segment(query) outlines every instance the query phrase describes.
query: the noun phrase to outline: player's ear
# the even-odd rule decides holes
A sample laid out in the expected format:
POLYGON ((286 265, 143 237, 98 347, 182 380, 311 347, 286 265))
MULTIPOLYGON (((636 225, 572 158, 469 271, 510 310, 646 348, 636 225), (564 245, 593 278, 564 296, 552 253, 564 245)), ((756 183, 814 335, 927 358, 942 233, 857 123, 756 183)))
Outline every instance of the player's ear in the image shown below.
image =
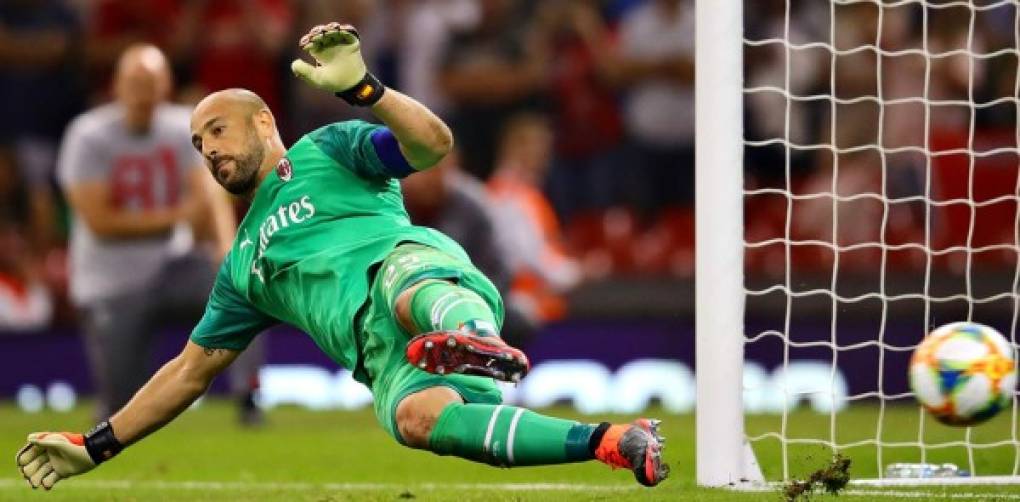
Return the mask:
POLYGON ((260 137, 273 137, 276 133, 275 119, 268 108, 262 108, 256 112, 253 118, 253 122, 257 132, 260 137))

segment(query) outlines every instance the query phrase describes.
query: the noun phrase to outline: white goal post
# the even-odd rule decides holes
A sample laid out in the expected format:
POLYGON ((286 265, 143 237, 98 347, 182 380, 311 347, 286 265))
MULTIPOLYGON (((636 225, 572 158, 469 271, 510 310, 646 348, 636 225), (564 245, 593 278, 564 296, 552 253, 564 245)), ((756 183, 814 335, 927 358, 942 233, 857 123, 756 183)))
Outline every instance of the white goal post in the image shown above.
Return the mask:
POLYGON ((744 434, 742 400, 742 374, 744 335, 743 234, 743 164, 742 15, 741 0, 697 0, 696 7, 695 117, 697 130, 695 158, 696 270, 696 420, 697 482, 702 486, 723 486, 734 483, 763 481, 744 434))
POLYGON ((905 486, 916 480, 885 479, 884 468, 894 462, 936 462, 947 449, 958 448, 965 477, 919 480, 916 484, 1020 484, 1020 432, 1017 401, 1000 415, 1000 437, 990 437, 987 429, 969 428, 948 440, 915 404, 905 385, 907 370, 904 361, 929 330, 946 321, 994 319, 1016 350, 1020 318, 1020 94, 1020 0, 779 0, 767 3, 786 6, 782 26, 764 36, 745 34, 744 0, 696 0, 695 93, 695 253, 696 479, 699 486, 754 488, 808 474, 791 470, 793 449, 807 445, 829 455, 849 451, 872 456, 852 475, 861 486, 905 486), (794 404, 819 390, 786 387, 787 380, 773 377, 771 385, 780 402, 774 429, 747 434, 745 353, 762 340, 783 346, 773 375, 784 374, 804 351, 825 367, 825 416, 811 436, 791 433, 794 404), (782 152, 777 186, 745 186, 745 148, 774 147, 782 152), (747 200, 761 196, 782 200, 778 235, 760 239, 746 235, 747 200), (837 59, 863 54, 874 59, 869 90, 848 97, 837 82, 837 59), (771 132, 748 138, 745 103, 758 97, 780 101, 771 132), (745 53, 765 47, 781 55, 775 81, 762 83, 745 78, 745 53), (772 282, 747 283, 747 257, 770 246, 781 248, 772 282), (823 55, 818 66, 829 80, 822 87, 798 87, 791 60, 811 51, 823 55), (792 158, 804 153, 832 158, 825 171, 832 181, 813 184, 796 179, 792 158), (841 14, 857 7, 868 11, 871 38, 847 48, 841 14), (874 107, 874 120, 865 127, 872 138, 853 143, 841 134, 858 122, 844 122, 844 108, 862 104, 874 107), (983 95, 976 90, 986 77, 981 68, 998 58, 1011 58, 1014 77, 983 95), (842 414, 858 408, 875 414, 869 437, 848 439, 842 414), (780 320, 766 327, 746 320, 748 302, 772 295, 781 297, 770 305, 780 320), (824 22, 816 39, 793 34, 792 13, 807 3, 819 16, 799 18, 824 22), (844 338, 846 318, 873 310, 878 320, 866 340, 844 338), (820 284, 801 279, 803 249, 817 249, 827 273, 820 284), (826 210, 829 234, 820 236, 799 230, 805 211, 826 210), (811 140, 796 127, 798 108, 810 105, 822 110, 811 140), (892 47, 882 35, 904 27, 895 23, 909 22, 917 45, 892 47), (960 47, 947 45, 932 17, 952 15, 960 47), (840 380, 854 358, 875 358, 871 375, 847 374, 848 387, 840 380), (947 140, 934 133, 952 110, 958 110, 957 135, 947 140), (893 92, 897 60, 913 58, 913 82, 903 77, 893 92), (915 192, 897 192, 892 177, 918 172, 915 192), (802 329, 804 304, 816 303, 824 322, 802 329), (758 464, 754 448, 770 440, 780 453, 767 455, 775 464, 758 464), (983 45, 981 23, 1004 27, 996 45, 983 45), (876 181, 843 184, 843 177, 872 168, 876 181), (899 416, 912 416, 907 435, 886 422, 899 416), (845 291, 843 282, 854 273, 875 278, 873 285, 863 279, 845 291), (978 457, 995 449, 1009 460, 990 464, 978 457), (937 81, 956 73, 955 96, 937 81), (893 283, 904 277, 916 280, 917 291, 893 283), (997 130, 975 126, 982 120, 999 120, 997 130), (891 126, 914 129, 891 140, 891 126), (914 219, 914 230, 896 221, 905 214, 914 219), (916 116, 904 117, 905 106, 918 106, 916 116), (872 388, 860 390, 861 381, 874 382, 872 388), (959 291, 945 285, 958 279, 959 291))

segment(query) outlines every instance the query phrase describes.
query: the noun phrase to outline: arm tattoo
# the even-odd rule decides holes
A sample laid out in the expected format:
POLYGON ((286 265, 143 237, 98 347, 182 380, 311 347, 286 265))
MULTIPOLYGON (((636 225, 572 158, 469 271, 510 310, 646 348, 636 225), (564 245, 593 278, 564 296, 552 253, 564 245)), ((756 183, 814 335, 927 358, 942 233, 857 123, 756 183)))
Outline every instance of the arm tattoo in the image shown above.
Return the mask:
POLYGON ((203 350, 206 356, 207 356, 211 357, 224 350, 225 349, 208 348, 204 348, 203 350))

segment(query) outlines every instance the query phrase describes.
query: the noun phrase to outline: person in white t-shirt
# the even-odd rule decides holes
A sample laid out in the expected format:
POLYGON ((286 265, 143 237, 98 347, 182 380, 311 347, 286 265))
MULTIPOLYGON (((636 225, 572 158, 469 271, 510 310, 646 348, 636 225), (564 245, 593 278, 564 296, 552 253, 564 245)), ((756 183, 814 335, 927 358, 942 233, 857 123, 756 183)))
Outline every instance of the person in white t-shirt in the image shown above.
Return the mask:
POLYGON ((637 184, 630 189, 633 202, 641 209, 648 211, 675 204, 690 202, 693 194, 694 130, 694 8, 691 0, 650 0, 628 12, 620 23, 619 36, 620 77, 627 89, 624 111, 624 123, 633 147, 636 162, 629 167, 637 173, 627 178, 637 184))
MULTIPOLYGON (((87 353, 97 390, 97 414, 101 419, 124 405, 149 376, 154 332, 165 322, 199 317, 214 280, 218 263, 233 241, 236 222, 230 201, 219 191, 190 142, 190 108, 167 103, 171 90, 171 76, 166 58, 156 46, 138 45, 127 48, 120 58, 114 74, 114 102, 96 107, 77 117, 67 128, 59 153, 58 180, 67 197, 73 215, 70 242, 70 295, 81 315, 87 353), (204 250, 195 244, 203 232, 211 235, 211 245, 204 250)), ((238 389, 256 384, 255 373, 260 356, 257 350, 231 374, 238 389)), ((246 396, 242 421, 258 420, 259 414, 246 396)))

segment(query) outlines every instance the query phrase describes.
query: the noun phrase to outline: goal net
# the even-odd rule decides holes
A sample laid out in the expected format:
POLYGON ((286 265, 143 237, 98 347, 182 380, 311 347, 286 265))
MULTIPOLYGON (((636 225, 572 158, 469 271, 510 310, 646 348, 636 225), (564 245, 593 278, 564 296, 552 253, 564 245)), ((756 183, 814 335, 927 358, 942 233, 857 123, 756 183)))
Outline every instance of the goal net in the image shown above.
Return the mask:
POLYGON ((937 423, 918 407, 908 385, 908 359, 927 332, 949 321, 971 320, 994 326, 1010 339, 1016 352, 1020 275, 1020 129, 1016 120, 1020 112, 1020 1, 890 0, 697 1, 697 293, 698 483, 711 485, 804 477, 838 452, 852 459, 854 478, 888 478, 893 463, 954 464, 939 482, 1020 482, 1020 446, 1016 403, 992 420, 975 428, 952 428, 937 423))

